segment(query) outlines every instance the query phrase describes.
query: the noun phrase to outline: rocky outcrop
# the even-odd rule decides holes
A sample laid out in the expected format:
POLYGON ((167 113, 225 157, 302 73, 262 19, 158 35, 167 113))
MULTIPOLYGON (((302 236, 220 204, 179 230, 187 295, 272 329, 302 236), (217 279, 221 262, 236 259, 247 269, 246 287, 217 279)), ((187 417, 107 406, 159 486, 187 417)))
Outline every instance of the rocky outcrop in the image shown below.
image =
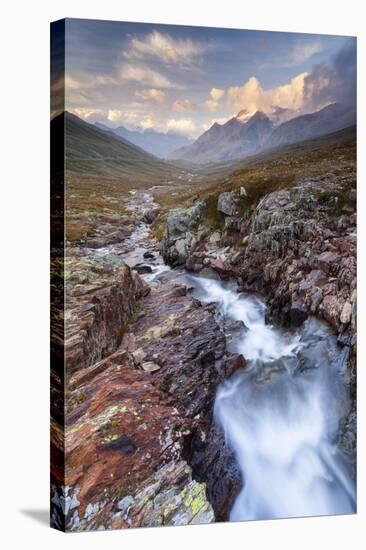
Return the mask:
POLYGON ((193 250, 196 243, 194 236, 194 232, 205 210, 205 203, 200 201, 191 207, 186 209, 180 208, 170 210, 167 219, 162 245, 162 254, 164 259, 168 264, 173 266, 184 265, 189 255, 193 250))
POLYGON ((340 333, 351 332, 352 314, 356 297, 356 218, 354 206, 354 191, 347 186, 347 181, 338 183, 319 180, 307 182, 290 189, 269 194, 260 201, 247 227, 243 229, 248 235, 245 241, 245 252, 236 269, 243 290, 254 290, 263 292, 268 296, 269 315, 283 324, 296 324, 306 318, 308 314, 315 314, 329 322, 340 333))
POLYGON ((97 260, 85 255, 69 256, 65 259, 66 279, 65 324, 65 358, 67 375, 88 366, 113 352, 119 345, 124 331, 138 307, 138 302, 149 290, 141 278, 126 265, 113 265, 103 262, 103 258, 97 260))
POLYGON ((211 266, 222 278, 237 278, 242 291, 254 291, 263 293, 267 299, 269 317, 283 325, 300 325, 310 313, 326 319, 341 335, 351 334, 355 325, 356 279, 356 225, 354 175, 351 171, 341 178, 316 179, 302 182, 296 186, 271 193, 263 197, 255 208, 245 210, 238 216, 239 193, 221 193, 218 197, 218 210, 225 215, 225 225, 217 240, 212 238, 218 231, 196 232, 193 237, 195 244, 186 262, 188 268, 196 272, 211 266))
POLYGON ((218 203, 217 207, 218 211, 227 216, 238 216, 239 212, 240 195, 235 192, 224 192, 219 195, 218 199, 218 203))
MULTIPOLYGON (((212 408, 216 388, 236 362, 225 353, 225 338, 214 316, 214 309, 210 306, 204 306, 186 294, 186 287, 175 284, 168 284, 164 287, 156 287, 142 299, 140 313, 125 333, 120 347, 104 359, 77 371, 69 378, 66 423, 66 472, 65 487, 54 487, 53 501, 53 520, 55 524, 65 522, 68 530, 82 530, 157 525, 176 525, 211 522, 215 519, 214 511, 207 498, 205 482, 193 474, 188 462, 198 466, 197 449, 191 442, 198 437, 207 438, 212 426, 212 408)), ((212 459, 220 450, 213 444, 204 454, 212 459)), ((240 488, 233 484, 230 494, 232 499, 240 488)), ((215 442, 224 450, 225 442, 218 437, 215 442)), ((207 490, 212 492, 214 483, 212 479, 207 490)), ((218 498, 217 510, 223 504, 218 498)))

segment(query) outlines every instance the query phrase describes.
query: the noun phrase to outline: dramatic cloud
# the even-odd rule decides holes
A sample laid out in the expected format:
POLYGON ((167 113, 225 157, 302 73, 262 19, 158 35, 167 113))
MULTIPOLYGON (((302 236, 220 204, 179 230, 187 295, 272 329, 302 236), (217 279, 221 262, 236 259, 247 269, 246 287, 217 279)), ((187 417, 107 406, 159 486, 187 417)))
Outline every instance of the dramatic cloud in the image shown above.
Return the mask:
POLYGON ((316 65, 309 75, 305 78, 304 85, 304 105, 307 110, 313 110, 318 109, 330 103, 339 102, 356 107, 356 39, 350 39, 330 62, 316 65))
POLYGON ((208 100, 204 102, 205 107, 209 110, 212 111, 217 111, 220 107, 220 103, 216 101, 212 100, 208 100))
POLYGON ((154 127, 156 126, 156 121, 153 117, 148 114, 141 112, 124 111, 117 109, 109 109, 105 117, 108 122, 112 123, 112 126, 121 125, 126 125, 133 128, 139 128, 144 129, 154 127))
POLYGON ((219 102, 221 98, 225 95, 225 89, 213 88, 210 91, 210 98, 212 99, 209 99, 204 102, 204 106, 210 111, 216 111, 220 109, 221 108, 221 104, 219 102))
POLYGON ((210 95, 213 101, 219 101, 225 94, 225 90, 217 88, 212 88, 210 92, 210 95))
POLYGON ((314 56, 314 55, 322 50, 322 45, 318 39, 318 41, 302 43, 302 41, 294 46, 293 49, 288 52, 289 58, 289 62, 286 64, 291 66, 296 65, 303 63, 314 56))
POLYGON ((123 114, 121 110, 111 110, 113 109, 109 110, 107 115, 107 119, 112 122, 120 121, 123 117, 123 114))
POLYGON ((152 89, 147 89, 135 92, 135 95, 140 98, 144 100, 152 100, 161 103, 163 102, 166 96, 165 92, 158 90, 154 88, 150 88, 152 89))
POLYGON ((167 34, 156 31, 155 30, 142 38, 135 37, 130 40, 128 47, 124 54, 127 59, 146 59, 147 57, 154 58, 167 63, 180 63, 186 65, 192 64, 193 59, 205 51, 205 47, 200 44, 189 39, 177 39, 167 34))
POLYGON ((120 75, 122 79, 131 81, 135 81, 144 84, 150 85, 156 88, 169 88, 173 86, 167 77, 163 75, 158 72, 153 70, 146 66, 139 66, 128 64, 126 64, 121 67, 120 75))
POLYGON ((193 106, 192 102, 188 99, 178 99, 173 102, 172 107, 174 111, 181 112, 193 111, 193 106))
POLYGON ((196 130, 196 128, 194 122, 190 119, 170 119, 167 123, 167 129, 178 133, 186 134, 190 134, 196 130))
POLYGON ((275 107, 287 108, 295 110, 301 108, 304 100, 304 81, 308 73, 302 73, 292 78, 289 83, 268 90, 264 90, 261 84, 257 78, 253 76, 241 86, 230 87, 227 91, 227 97, 228 105, 237 110, 245 109, 249 114, 261 110, 267 113, 271 113, 275 107))
MULTIPOLYGON (((64 102, 62 70, 53 75, 52 82, 53 96, 52 113, 58 112, 65 108, 90 122, 99 121, 111 126, 122 125, 132 129, 153 127, 161 131, 178 131, 196 137, 216 121, 223 123, 240 112, 242 120, 248 118, 257 110, 262 110, 278 123, 300 114, 317 110, 332 102, 355 103, 355 40, 340 36, 287 33, 269 33, 144 24, 82 21, 70 19, 64 102)), ((60 69, 65 59, 60 55, 60 69)))
POLYGON ((94 115, 99 113, 99 111, 98 110, 83 108, 76 108, 72 110, 76 115, 82 118, 87 119, 94 115))

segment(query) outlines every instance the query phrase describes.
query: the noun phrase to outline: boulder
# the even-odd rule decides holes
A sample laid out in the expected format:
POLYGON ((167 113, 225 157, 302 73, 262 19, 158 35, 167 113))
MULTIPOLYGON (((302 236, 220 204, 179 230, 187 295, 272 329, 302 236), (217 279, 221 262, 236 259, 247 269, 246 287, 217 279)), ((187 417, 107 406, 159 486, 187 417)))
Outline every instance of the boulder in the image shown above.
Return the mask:
POLYGON ((290 314, 290 321, 291 325, 295 327, 299 326, 306 320, 308 316, 307 309, 303 302, 298 298, 295 295, 292 299, 290 314))
POLYGON ((227 216, 237 216, 239 213, 239 204, 240 200, 237 192, 231 191, 233 192, 224 192, 219 195, 218 200, 217 210, 223 214, 227 216))
POLYGON ((160 210, 159 208, 150 208, 152 209, 145 210, 142 217, 143 221, 148 224, 152 224, 157 218, 159 216, 160 210))
POLYGON ((319 307, 319 312, 325 320, 329 322, 333 327, 337 329, 340 318, 340 314, 342 309, 342 307, 338 300, 336 296, 332 295, 328 295, 324 297, 324 298, 319 307))
POLYGON ((239 231, 240 229, 241 220, 239 217, 235 216, 226 216, 225 218, 224 225, 226 230, 229 231, 239 231))
POLYGON ((139 263, 135 265, 134 264, 133 269, 138 272, 136 273, 143 274, 147 274, 152 273, 152 269, 150 265, 142 263, 139 263))
POLYGON ((165 261, 171 265, 176 266, 185 264, 190 253, 193 251, 197 241, 192 232, 197 228, 198 224, 202 217, 206 206, 204 202, 200 201, 195 204, 191 207, 186 209, 180 208, 171 210, 168 215, 162 245, 162 254, 165 261))

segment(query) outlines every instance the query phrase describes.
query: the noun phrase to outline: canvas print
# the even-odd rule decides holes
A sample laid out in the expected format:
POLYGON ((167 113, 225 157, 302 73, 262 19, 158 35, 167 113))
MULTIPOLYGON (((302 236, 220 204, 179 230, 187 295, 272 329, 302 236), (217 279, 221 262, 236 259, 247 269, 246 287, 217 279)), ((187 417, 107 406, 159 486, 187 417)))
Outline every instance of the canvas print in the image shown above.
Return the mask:
POLYGON ((356 513, 356 41, 355 37, 89 20, 65 19, 51 24, 51 526, 68 532, 346 514, 356 513))

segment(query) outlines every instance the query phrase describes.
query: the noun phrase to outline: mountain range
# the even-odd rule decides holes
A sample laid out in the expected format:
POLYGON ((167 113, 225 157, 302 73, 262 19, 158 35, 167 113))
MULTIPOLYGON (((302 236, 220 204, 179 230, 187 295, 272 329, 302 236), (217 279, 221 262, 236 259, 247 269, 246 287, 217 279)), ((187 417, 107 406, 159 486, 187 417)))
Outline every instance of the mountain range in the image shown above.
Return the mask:
POLYGON ((122 126, 113 129, 100 122, 95 122, 95 126, 104 131, 112 132, 118 136, 126 139, 133 144, 158 157, 165 158, 171 153, 177 149, 191 144, 194 140, 180 134, 172 132, 163 133, 150 128, 143 131, 133 130, 129 130, 122 126))
POLYGON ((189 161, 198 163, 219 162, 241 158, 285 145, 327 134, 356 124, 356 114, 354 109, 339 103, 333 103, 316 112, 295 117, 283 123, 276 125, 274 120, 259 110, 249 120, 245 110, 239 112, 237 116, 233 117, 224 124, 215 123, 192 144, 181 148, 170 154, 169 158, 189 161))
POLYGON ((107 176, 135 178, 156 177, 160 178, 171 170, 171 166, 165 162, 110 131, 106 132, 97 127, 82 120, 75 115, 65 111, 51 120, 51 131, 60 137, 64 132, 65 150, 65 163, 66 169, 76 172, 82 172, 92 174, 99 174, 107 176))

